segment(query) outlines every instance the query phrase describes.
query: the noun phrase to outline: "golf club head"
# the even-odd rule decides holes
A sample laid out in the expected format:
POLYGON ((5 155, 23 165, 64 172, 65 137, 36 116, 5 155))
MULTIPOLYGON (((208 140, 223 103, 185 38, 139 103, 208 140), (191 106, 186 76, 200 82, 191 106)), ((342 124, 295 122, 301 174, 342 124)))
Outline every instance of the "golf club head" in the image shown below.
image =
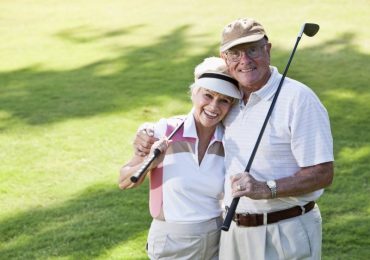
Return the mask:
POLYGON ((302 25, 302 28, 300 32, 299 37, 301 37, 303 33, 308 36, 311 37, 313 37, 319 30, 319 25, 314 23, 306 23, 302 25))

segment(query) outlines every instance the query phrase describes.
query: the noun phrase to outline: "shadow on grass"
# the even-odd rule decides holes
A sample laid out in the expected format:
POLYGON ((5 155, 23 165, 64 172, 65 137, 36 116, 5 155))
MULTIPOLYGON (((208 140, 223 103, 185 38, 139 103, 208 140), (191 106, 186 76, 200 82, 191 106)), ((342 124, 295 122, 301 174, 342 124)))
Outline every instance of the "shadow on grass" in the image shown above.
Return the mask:
MULTIPOLYGON (((87 259, 98 256, 121 244, 137 237, 137 235, 148 230, 151 219, 148 212, 147 200, 148 196, 147 185, 128 191, 121 191, 116 187, 99 185, 91 187, 75 198, 60 205, 39 209, 30 210, 16 215, 0 222, 0 241, 3 246, 0 249, 0 259, 44 259, 55 256, 60 257, 68 257, 68 259, 87 259)), ((145 256, 145 243, 140 250, 145 256)))
MULTIPOLYGON (((55 71, 44 69, 37 65, 9 72, 0 72, 1 87, 0 110, 5 112, 9 115, 3 118, 1 130, 5 130, 12 127, 11 120, 16 120, 29 125, 38 125, 54 123, 73 118, 80 118, 118 111, 139 111, 149 106, 162 106, 164 101, 160 97, 169 96, 188 102, 187 90, 193 78, 193 67, 205 57, 183 56, 189 46, 187 39, 187 32, 190 26, 184 25, 159 39, 157 43, 144 47, 130 47, 122 48, 114 47, 117 53, 115 58, 102 60, 76 69, 63 71, 55 71)), ((96 41, 129 33, 143 25, 111 32, 100 32, 89 30, 86 36, 80 27, 60 32, 55 35, 65 41, 69 41, 76 44, 92 41, 96 41)))
POLYGON ((63 30, 55 34, 56 37, 66 41, 68 41, 79 44, 84 43, 105 39, 116 37, 129 34, 134 31, 144 26, 145 25, 137 25, 125 28, 118 30, 112 30, 108 31, 104 30, 93 29, 85 25, 86 26, 80 26, 69 29, 63 30))

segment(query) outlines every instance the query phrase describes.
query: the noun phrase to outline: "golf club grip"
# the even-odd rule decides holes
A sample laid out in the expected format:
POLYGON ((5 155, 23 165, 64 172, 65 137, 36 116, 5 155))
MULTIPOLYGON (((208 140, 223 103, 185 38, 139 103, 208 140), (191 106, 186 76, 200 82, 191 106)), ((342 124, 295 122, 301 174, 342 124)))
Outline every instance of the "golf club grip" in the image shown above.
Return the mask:
MULTIPOLYGON (((130 177, 131 182, 136 183, 146 172, 148 168, 151 164, 161 153, 161 151, 157 148, 156 148, 153 153, 144 163, 134 175, 130 177)), ((172 139, 172 138, 183 125, 185 121, 185 118, 173 131, 168 137, 168 140, 172 139)))
POLYGON ((134 175, 130 177, 130 180, 134 183, 136 183, 147 171, 147 170, 152 163, 161 153, 161 151, 157 148, 156 148, 153 153, 143 164, 134 174, 134 175))
POLYGON ((231 204, 227 212, 227 214, 225 218, 222 226, 221 227, 222 230, 227 231, 229 230, 233 216, 234 216, 236 210, 240 197, 237 197, 233 199, 231 204))

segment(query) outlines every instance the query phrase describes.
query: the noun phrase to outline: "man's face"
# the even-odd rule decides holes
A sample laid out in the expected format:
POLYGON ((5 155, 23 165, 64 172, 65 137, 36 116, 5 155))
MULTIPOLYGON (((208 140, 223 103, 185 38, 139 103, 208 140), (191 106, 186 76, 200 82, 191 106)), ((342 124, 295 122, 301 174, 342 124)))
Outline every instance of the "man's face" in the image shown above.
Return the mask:
POLYGON ((261 88, 268 80, 270 76, 270 54, 271 44, 264 39, 257 42, 238 45, 228 50, 221 55, 225 60, 229 70, 229 72, 239 83, 244 91, 250 92, 255 91, 261 88))

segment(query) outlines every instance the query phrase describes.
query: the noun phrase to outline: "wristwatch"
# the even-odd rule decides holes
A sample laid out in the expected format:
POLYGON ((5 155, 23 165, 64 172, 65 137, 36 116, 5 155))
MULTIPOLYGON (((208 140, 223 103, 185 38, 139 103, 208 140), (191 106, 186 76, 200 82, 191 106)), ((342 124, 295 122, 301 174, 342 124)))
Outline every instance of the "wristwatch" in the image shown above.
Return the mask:
POLYGON ((272 198, 276 198, 277 194, 277 185, 275 180, 268 180, 266 183, 270 190, 271 190, 271 194, 272 198))

